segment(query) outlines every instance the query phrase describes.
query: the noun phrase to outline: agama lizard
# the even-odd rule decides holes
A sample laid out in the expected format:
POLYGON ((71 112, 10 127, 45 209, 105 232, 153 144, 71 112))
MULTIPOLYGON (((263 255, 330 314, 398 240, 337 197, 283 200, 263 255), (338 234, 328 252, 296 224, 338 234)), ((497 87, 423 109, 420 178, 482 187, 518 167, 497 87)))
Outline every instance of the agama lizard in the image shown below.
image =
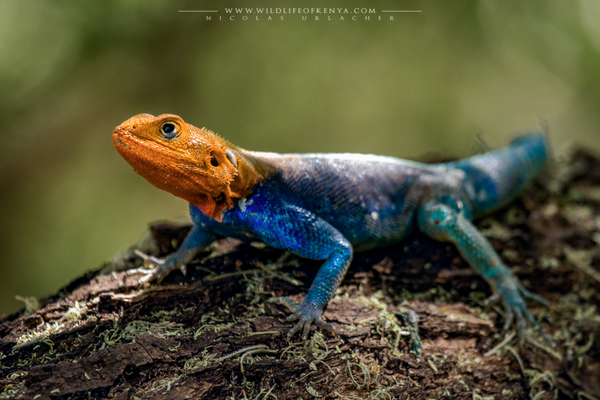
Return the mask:
POLYGON ((302 302, 296 306, 288 320, 299 322, 289 331, 289 337, 301 330, 305 341, 313 323, 322 328, 332 330, 332 326, 322 320, 322 314, 347 270, 355 252, 397 243, 416 229, 436 240, 454 243, 463 257, 492 287, 494 300, 502 300, 506 310, 505 331, 515 320, 522 344, 527 321, 550 342, 528 310, 524 299, 532 299, 548 306, 543 298, 528 291, 510 271, 490 244, 471 221, 509 202, 546 163, 549 147, 544 134, 534 133, 517 138, 506 148, 454 162, 431 164, 416 163, 391 157, 359 154, 283 154, 247 151, 233 145, 207 129, 193 127, 177 115, 165 114, 157 117, 142 113, 124 122, 113 131, 113 145, 135 171, 155 186, 188 201, 193 227, 177 251, 163 259, 147 256, 144 264, 155 268, 134 271, 145 274, 140 283, 160 279, 179 267, 185 274, 185 267, 197 253, 219 237, 229 237, 262 242, 305 258, 324 261, 302 302))

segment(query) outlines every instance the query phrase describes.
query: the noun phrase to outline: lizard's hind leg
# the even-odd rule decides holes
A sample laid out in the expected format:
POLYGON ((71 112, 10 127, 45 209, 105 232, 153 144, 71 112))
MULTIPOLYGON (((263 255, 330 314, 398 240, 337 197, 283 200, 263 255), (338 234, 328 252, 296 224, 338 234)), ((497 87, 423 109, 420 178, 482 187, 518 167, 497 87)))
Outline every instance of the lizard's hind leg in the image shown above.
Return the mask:
POLYGON ((449 205, 439 201, 431 201, 418 208, 418 228, 427 235, 439 241, 448 241, 454 243, 463 257, 492 287, 494 294, 491 299, 502 299, 506 310, 506 316, 504 329, 506 330, 515 319, 518 329, 520 346, 524 340, 527 321, 538 330, 549 344, 554 345, 553 341, 546 336, 537 322, 529 312, 523 298, 527 298, 535 300, 548 307, 548 302, 539 296, 528 291, 503 263, 497 253, 486 239, 469 220, 458 210, 449 205))

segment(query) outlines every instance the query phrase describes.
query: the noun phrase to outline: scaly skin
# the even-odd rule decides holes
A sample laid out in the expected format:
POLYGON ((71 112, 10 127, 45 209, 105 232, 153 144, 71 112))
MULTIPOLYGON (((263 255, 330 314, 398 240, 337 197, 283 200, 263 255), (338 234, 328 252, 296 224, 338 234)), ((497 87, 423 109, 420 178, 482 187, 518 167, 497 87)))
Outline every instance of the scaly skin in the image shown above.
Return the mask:
POLYGON ((436 240, 453 242, 471 266, 487 280, 494 290, 494 299, 502 299, 507 312, 505 330, 516 320, 522 343, 527 322, 542 332, 525 305, 524 298, 530 298, 547 305, 546 301, 526 290, 505 265, 489 243, 470 221, 509 202, 545 164, 549 150, 545 137, 539 133, 520 137, 506 148, 455 162, 429 165, 380 156, 353 154, 283 154, 251 152, 236 147, 209 131, 187 124, 178 116, 167 114, 156 117, 143 113, 126 121, 114 130, 113 142, 117 150, 134 169, 152 184, 188 201, 194 226, 179 250, 162 260, 146 256, 146 264, 154 266, 141 281, 160 280, 174 269, 182 268, 203 248, 219 237, 234 237, 246 240, 257 240, 306 258, 324 261, 304 300, 294 307, 289 320, 298 320, 289 336, 301 330, 305 341, 312 323, 327 330, 333 328, 321 319, 323 311, 349 266, 354 252, 388 245, 404 239, 415 227, 436 240))

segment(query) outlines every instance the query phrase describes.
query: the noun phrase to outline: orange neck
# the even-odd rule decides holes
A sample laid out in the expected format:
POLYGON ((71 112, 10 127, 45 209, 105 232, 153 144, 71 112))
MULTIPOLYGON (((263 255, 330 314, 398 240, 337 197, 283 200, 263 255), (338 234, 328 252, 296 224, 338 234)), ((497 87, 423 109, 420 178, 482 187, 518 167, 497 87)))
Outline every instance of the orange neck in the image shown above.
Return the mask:
POLYGON ((255 187, 266 178, 277 172, 277 168, 270 164, 229 143, 225 142, 227 147, 234 155, 236 160, 238 173, 230 184, 231 195, 236 201, 250 195, 255 187))

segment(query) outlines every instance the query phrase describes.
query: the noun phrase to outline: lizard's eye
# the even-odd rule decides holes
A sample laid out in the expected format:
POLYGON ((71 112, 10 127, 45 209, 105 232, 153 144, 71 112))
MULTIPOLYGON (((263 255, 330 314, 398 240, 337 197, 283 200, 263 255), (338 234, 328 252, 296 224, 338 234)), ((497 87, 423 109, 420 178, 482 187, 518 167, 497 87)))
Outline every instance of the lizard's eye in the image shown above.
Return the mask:
POLYGON ((172 139, 176 137, 179 133, 180 130, 178 125, 173 122, 168 121, 163 123, 160 128, 160 131, 164 138, 168 139, 172 139))

